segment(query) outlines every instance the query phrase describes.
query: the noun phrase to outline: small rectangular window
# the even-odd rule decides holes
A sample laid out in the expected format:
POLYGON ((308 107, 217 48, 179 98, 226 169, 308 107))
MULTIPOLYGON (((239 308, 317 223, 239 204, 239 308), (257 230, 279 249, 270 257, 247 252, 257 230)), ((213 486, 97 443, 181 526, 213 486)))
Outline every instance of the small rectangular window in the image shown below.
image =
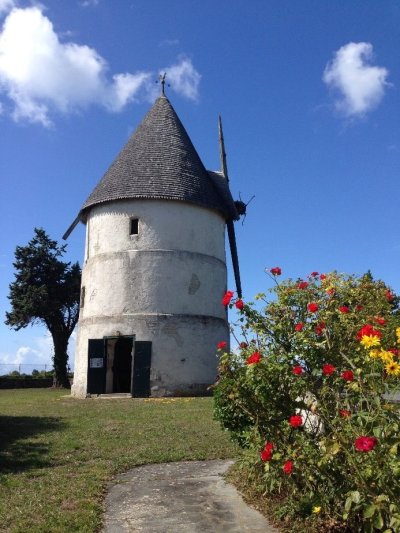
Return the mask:
POLYGON ((130 221, 130 235, 137 235, 138 233, 138 229, 139 219, 137 218, 131 218, 130 221))

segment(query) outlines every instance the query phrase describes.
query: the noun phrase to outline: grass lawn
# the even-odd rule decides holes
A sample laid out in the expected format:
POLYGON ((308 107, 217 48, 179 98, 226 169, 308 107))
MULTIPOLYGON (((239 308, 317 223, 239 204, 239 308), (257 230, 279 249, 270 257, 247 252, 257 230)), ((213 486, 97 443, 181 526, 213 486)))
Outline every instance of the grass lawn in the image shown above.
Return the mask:
POLYGON ((45 389, 0 390, 0 532, 63 532, 91 532, 100 530, 103 498, 107 485, 113 475, 142 464, 186 460, 199 460, 232 457, 236 452, 227 434, 221 431, 217 422, 212 419, 212 398, 148 399, 95 399, 79 400, 68 397, 69 391, 45 389))

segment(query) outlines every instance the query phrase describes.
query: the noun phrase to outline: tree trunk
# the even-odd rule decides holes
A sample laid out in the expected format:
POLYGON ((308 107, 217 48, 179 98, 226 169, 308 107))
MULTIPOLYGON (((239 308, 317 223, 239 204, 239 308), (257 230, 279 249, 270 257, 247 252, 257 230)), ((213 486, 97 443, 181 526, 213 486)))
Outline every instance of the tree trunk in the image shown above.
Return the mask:
POLYGON ((69 336, 64 333, 55 332, 57 333, 52 333, 53 342, 54 346, 54 370, 55 372, 53 385, 56 387, 70 388, 70 384, 67 371, 67 367, 68 357, 67 350, 68 346, 69 336))

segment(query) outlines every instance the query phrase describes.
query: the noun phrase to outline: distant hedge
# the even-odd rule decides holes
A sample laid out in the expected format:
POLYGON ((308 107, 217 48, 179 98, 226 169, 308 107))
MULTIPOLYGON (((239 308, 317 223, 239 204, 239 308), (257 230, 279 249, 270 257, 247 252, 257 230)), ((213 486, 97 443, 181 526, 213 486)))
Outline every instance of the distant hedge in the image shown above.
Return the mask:
POLYGON ((0 376, 0 389, 30 388, 48 388, 53 386, 53 377, 38 377, 10 376, 0 376))

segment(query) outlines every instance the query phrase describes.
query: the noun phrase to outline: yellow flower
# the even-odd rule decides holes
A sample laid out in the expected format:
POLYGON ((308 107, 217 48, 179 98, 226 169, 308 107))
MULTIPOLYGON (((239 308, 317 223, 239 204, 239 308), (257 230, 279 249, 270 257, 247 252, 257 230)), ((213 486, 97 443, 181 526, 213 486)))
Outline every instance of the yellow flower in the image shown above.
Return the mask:
POLYGON ((379 358, 385 363, 389 363, 393 362, 393 355, 391 352, 381 349, 379 353, 379 358))
POLYGON ((397 342, 400 343, 400 327, 397 327, 396 330, 397 342))
POLYGON ((370 335, 372 336, 363 335, 360 342, 365 348, 370 348, 374 346, 379 346, 380 344, 380 340, 378 336, 376 336, 370 335))
POLYGON ((320 513, 321 509, 321 506, 314 506, 312 511, 315 515, 316 514, 320 513))
POLYGON ((394 375, 396 376, 400 375, 400 364, 396 362, 392 361, 393 362, 388 363, 385 368, 386 368, 386 372, 390 375, 394 375))
POLYGON ((369 352, 369 356, 374 359, 378 359, 380 354, 380 351, 378 349, 374 349, 369 352))

